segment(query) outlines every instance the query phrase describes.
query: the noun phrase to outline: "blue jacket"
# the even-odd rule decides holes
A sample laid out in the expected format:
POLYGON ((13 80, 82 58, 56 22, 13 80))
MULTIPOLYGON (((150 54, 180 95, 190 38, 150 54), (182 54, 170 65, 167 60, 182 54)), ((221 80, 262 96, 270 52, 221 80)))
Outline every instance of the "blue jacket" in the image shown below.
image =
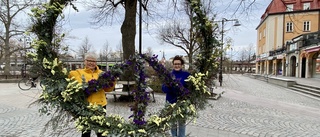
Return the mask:
MULTIPOLYGON (((179 91, 180 93, 179 89, 176 88, 178 87, 168 87, 167 85, 163 84, 162 86, 162 90, 165 94, 166 92, 166 101, 167 101, 172 104, 177 102, 177 98, 179 95, 179 91)), ((185 87, 187 86, 185 80, 186 79, 187 79, 190 74, 191 73, 182 70, 178 71, 173 70, 171 73, 174 75, 175 79, 179 80, 181 84, 185 87)))

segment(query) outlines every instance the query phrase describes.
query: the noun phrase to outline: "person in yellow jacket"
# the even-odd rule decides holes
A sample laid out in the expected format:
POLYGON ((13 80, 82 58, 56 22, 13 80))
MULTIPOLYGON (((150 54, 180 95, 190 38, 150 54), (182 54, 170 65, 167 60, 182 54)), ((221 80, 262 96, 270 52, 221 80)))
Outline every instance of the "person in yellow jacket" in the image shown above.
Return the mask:
MULTIPOLYGON (((84 76, 86 82, 87 82, 93 79, 98 79, 100 73, 104 72, 98 68, 96 61, 97 57, 96 54, 92 53, 87 53, 85 56, 84 64, 85 68, 83 69, 79 69, 72 71, 70 71, 69 76, 70 78, 73 77, 80 83, 82 83, 82 77, 84 76)), ((100 105, 104 107, 107 105, 107 101, 106 97, 105 92, 110 92, 114 89, 115 85, 115 83, 114 82, 113 87, 105 88, 91 94, 87 97, 87 101, 90 103, 100 105)), ((91 131, 83 131, 82 136, 83 137, 90 137, 91 131)), ((98 137, 102 137, 101 133, 97 133, 97 135, 98 137)))

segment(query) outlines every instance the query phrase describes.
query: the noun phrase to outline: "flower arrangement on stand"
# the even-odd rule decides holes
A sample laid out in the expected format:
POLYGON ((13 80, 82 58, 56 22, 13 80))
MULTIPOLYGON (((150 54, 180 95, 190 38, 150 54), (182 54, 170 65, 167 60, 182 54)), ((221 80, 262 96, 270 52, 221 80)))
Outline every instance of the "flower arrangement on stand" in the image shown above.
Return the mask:
MULTIPOLYGON (((138 136, 164 136, 164 134, 170 127, 169 123, 181 119, 192 119, 198 115, 198 111, 205 108, 207 103, 205 98, 210 94, 206 86, 210 76, 210 65, 214 62, 214 57, 207 51, 212 51, 212 40, 207 37, 200 39, 199 43, 204 42, 204 45, 197 59, 199 63, 197 71, 188 78, 189 87, 186 88, 173 78, 169 71, 164 68, 155 55, 151 57, 144 54, 136 54, 122 64, 116 65, 109 71, 100 74, 98 79, 89 81, 88 83, 78 83, 72 78, 68 78, 68 71, 63 67, 63 63, 59 61, 58 54, 55 49, 60 43, 52 43, 52 38, 59 39, 62 37, 54 35, 54 29, 57 18, 61 15, 64 8, 68 4, 72 5, 72 0, 64 0, 57 2, 53 2, 32 9, 32 15, 34 23, 32 30, 38 37, 38 41, 34 42, 34 47, 37 52, 34 56, 34 59, 40 62, 42 71, 44 88, 42 93, 38 101, 42 106, 40 110, 41 114, 51 115, 52 117, 48 123, 56 127, 72 122, 76 122, 76 127, 79 131, 88 130, 94 130, 105 135, 138 136), (133 93, 135 103, 130 107, 133 113, 127 122, 123 117, 116 114, 104 116, 105 109, 95 104, 90 104, 84 100, 86 97, 102 88, 113 86, 115 79, 123 74, 124 70, 131 65, 135 65, 136 74, 134 75, 137 86, 133 93), (146 87, 145 64, 147 63, 157 72, 160 79, 164 83, 180 89, 182 95, 175 104, 168 104, 156 114, 152 115, 146 119, 146 111, 148 104, 149 98, 146 92, 146 87)), ((195 25, 204 36, 212 31, 211 26, 204 17, 199 4, 199 0, 186 1, 191 3, 193 9, 196 10, 195 21, 195 25)))

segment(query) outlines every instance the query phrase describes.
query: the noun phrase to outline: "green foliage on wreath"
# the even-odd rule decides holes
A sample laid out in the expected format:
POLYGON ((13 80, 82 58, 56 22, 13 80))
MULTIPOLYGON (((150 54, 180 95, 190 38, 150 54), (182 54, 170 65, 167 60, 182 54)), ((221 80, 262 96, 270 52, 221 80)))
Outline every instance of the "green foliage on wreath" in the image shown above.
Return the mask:
POLYGON ((62 45, 58 42, 63 36, 57 36, 54 32, 57 19, 62 16, 62 12, 65 6, 72 5, 72 0, 61 0, 57 1, 51 0, 48 4, 32 9, 32 17, 34 24, 31 31, 37 35, 38 39, 33 45, 37 52, 34 56, 35 61, 38 61, 42 70, 43 83, 44 85, 43 91, 38 101, 42 106, 40 112, 44 114, 51 115, 52 117, 47 126, 52 125, 55 129, 69 123, 75 121, 77 129, 81 131, 86 130, 94 130, 105 135, 138 136, 165 136, 164 132, 171 128, 169 123, 180 119, 189 120, 197 116, 199 110, 204 109, 207 103, 206 98, 209 94, 207 86, 212 74, 212 69, 215 65, 214 46, 214 39, 212 36, 212 26, 201 9, 200 0, 185 0, 190 3, 195 14, 193 18, 199 34, 198 43, 201 44, 201 50, 197 60, 197 71, 189 77, 188 82, 190 86, 187 88, 183 87, 179 82, 173 79, 169 71, 165 69, 162 65, 158 63, 157 56, 150 57, 143 54, 136 54, 124 63, 119 65, 114 66, 112 70, 101 74, 97 80, 92 80, 87 83, 79 83, 72 78, 68 78, 68 72, 59 59, 56 48, 62 45), (112 82, 116 78, 120 76, 127 67, 133 65, 137 73, 134 75, 137 86, 136 90, 133 92, 135 101, 131 109, 133 113, 128 121, 121 116, 115 115, 104 116, 105 109, 98 105, 89 103, 85 101, 86 93, 90 92, 94 92, 102 88, 112 86, 112 82), (147 118, 146 114, 149 98, 146 93, 145 70, 144 66, 147 62, 157 73, 162 82, 176 87, 180 89, 183 96, 179 98, 178 102, 174 104, 168 104, 161 110, 157 114, 153 114, 147 118))

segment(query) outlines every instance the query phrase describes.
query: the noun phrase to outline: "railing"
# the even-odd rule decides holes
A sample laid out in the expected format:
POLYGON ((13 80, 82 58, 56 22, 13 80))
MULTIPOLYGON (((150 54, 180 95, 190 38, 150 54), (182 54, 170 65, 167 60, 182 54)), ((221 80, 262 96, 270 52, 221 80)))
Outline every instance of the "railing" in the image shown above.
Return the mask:
POLYGON ((282 47, 284 48, 280 48, 273 51, 269 51, 269 56, 279 55, 286 52, 286 48, 282 47))

